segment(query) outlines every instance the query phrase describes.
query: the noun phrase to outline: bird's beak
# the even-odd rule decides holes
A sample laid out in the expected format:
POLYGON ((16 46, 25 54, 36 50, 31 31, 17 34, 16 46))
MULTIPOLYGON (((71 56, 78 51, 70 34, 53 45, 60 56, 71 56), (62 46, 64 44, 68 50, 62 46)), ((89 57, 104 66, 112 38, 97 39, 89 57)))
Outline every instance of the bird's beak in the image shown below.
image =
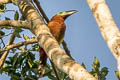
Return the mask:
POLYGON ((71 10, 69 11, 65 11, 64 16, 69 16, 79 11, 74 10, 71 10))
POLYGON ((59 15, 63 16, 64 20, 65 19, 69 16, 79 11, 73 10, 69 10, 71 11, 66 11, 58 13, 57 15, 59 15))
POLYGON ((69 16, 79 11, 74 10, 71 10, 69 11, 59 12, 58 15, 65 16, 69 16))

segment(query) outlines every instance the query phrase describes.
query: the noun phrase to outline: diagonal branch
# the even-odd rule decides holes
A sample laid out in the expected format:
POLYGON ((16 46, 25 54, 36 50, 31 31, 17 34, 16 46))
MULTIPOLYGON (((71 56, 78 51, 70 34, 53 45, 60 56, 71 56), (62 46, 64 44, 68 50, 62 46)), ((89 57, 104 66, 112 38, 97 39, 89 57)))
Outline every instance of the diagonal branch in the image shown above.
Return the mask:
POLYGON ((37 43, 37 39, 33 39, 24 41, 14 44, 8 45, 5 47, 1 49, 0 48, 0 52, 1 52, 12 49, 13 48, 19 47, 25 45, 32 44, 33 43, 37 43))
POLYGON ((0 4, 4 4, 11 3, 13 1, 11 0, 0 0, 0 4))
POLYGON ((38 0, 34 0, 34 1, 42 15, 46 21, 48 24, 49 22, 49 20, 47 16, 41 6, 39 1, 38 0))
POLYGON ((93 13, 96 20, 99 28, 103 37, 112 53, 116 59, 117 60, 119 75, 120 77, 120 32, 114 20, 108 7, 105 1, 106 0, 87 0, 88 4, 90 8, 93 13))
MULTIPOLYGON (((0 59, 0 69, 1 69, 7 56, 9 54, 9 50, 8 50, 6 51, 5 51, 2 55, 0 59)), ((12 34, 8 43, 8 45, 12 44, 14 42, 15 36, 16 35, 12 34)), ((13 33, 15 33, 16 30, 15 29, 13 33)))
POLYGON ((10 26, 14 27, 21 28, 29 29, 31 27, 31 23, 26 21, 22 21, 12 20, 3 20, 1 21, 0 22, 0 27, 6 26, 10 26))

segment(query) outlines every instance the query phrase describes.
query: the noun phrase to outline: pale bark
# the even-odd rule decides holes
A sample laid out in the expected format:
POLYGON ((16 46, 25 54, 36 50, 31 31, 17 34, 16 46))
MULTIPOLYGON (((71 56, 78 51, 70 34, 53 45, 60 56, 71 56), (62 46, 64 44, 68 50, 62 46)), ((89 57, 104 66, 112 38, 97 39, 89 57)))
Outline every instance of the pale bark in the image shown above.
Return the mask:
POLYGON ((22 21, 12 20, 4 20, 0 21, 0 27, 6 26, 10 26, 20 28, 30 29, 29 28, 31 25, 31 23, 26 21, 22 21))
POLYGON ((21 46, 30 44, 37 43, 37 39, 32 39, 28 40, 14 44, 8 45, 5 47, 1 49, 0 48, 0 52, 1 52, 12 49, 12 48, 16 48, 21 46))
POLYGON ((60 47, 58 43, 55 39, 50 32, 49 28, 45 25, 41 17, 35 9, 33 5, 31 4, 29 0, 18 0, 18 5, 21 12, 26 18, 27 20, 32 22, 32 25, 31 30, 37 37, 39 45, 44 49, 48 56, 54 63, 58 68, 62 70, 69 75, 69 77, 73 80, 96 80, 96 78, 95 78, 91 75, 81 66, 67 55, 65 53, 60 47))
POLYGON ((12 1, 10 0, 0 0, 0 4, 4 4, 9 3, 12 1))
MULTIPOLYGON (((0 69, 1 69, 4 63, 6 58, 9 53, 9 50, 8 50, 4 52, 0 58, 0 69)), ((10 45, 14 42, 15 36, 16 35, 12 34, 8 43, 8 45, 10 45)), ((12 33, 15 33, 15 29, 14 32, 12 33)))
POLYGON ((99 28, 103 37, 112 53, 115 57, 117 61, 118 65, 119 76, 120 74, 120 32, 113 18, 112 17, 111 13, 105 1, 106 0, 87 0, 88 3, 90 8, 91 8, 91 12, 92 11, 97 22, 99 28))

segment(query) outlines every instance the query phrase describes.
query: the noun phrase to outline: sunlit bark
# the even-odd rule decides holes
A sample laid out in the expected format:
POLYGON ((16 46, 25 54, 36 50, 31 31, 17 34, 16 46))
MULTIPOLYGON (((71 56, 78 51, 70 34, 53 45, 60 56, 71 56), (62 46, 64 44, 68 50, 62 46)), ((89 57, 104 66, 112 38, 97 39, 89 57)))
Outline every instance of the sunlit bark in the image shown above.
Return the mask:
POLYGON ((120 74, 120 32, 113 18, 112 17, 111 13, 105 1, 106 0, 87 0, 88 3, 90 8, 91 8, 91 12, 92 11, 97 22, 99 28, 103 37, 112 53, 115 57, 117 61, 118 65, 119 76, 120 74))

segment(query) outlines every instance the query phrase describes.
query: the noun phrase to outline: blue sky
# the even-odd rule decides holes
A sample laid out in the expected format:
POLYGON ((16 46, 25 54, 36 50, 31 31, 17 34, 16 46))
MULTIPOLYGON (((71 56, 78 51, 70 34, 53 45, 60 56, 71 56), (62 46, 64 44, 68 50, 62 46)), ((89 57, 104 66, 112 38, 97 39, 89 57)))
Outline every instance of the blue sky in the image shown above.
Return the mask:
MULTIPOLYGON (((93 15, 90 10, 86 1, 86 0, 50 0, 40 0, 42 6, 46 13, 49 18, 49 19, 57 13, 62 11, 73 10, 78 10, 79 12, 69 17, 65 22, 67 26, 65 37, 65 42, 66 40, 69 49, 73 58, 79 63, 85 62, 84 63, 86 66, 88 71, 90 71, 91 70, 93 61, 95 56, 100 60, 101 66, 102 67, 108 67, 109 71, 108 75, 107 76, 107 80, 117 80, 116 75, 115 77, 114 71, 116 71, 117 70, 116 61, 114 57, 111 53, 106 44, 101 34, 94 18, 93 15)), ((120 10, 118 9, 120 6, 120 0, 106 0, 109 7, 116 22, 119 27, 120 25, 120 10)), ((1 80, 9 80, 9 78, 8 77, 4 75, 0 75, 1 80)), ((11 9, 14 7, 9 6, 9 9, 11 9)), ((43 80, 47 80, 45 77, 44 79, 40 79, 43 80)), ((11 15, 13 15, 12 13, 11 15)), ((9 16, 8 14, 7 16, 9 16)))

